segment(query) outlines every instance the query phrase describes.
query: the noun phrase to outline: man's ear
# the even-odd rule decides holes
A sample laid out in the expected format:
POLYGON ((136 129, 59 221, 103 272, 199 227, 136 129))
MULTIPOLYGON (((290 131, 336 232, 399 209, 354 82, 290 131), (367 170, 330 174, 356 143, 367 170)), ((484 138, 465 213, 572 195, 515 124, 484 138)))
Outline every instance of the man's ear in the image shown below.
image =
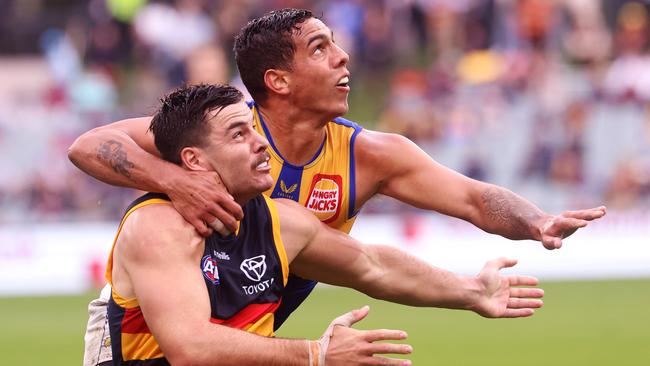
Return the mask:
POLYGON ((275 69, 269 69, 265 71, 264 77, 264 81, 267 88, 270 92, 282 95, 286 95, 289 94, 290 73, 287 71, 275 69))
POLYGON ((181 150, 180 155, 182 164, 188 169, 195 171, 208 171, 207 162, 203 162, 202 153, 198 148, 194 147, 186 147, 181 150))

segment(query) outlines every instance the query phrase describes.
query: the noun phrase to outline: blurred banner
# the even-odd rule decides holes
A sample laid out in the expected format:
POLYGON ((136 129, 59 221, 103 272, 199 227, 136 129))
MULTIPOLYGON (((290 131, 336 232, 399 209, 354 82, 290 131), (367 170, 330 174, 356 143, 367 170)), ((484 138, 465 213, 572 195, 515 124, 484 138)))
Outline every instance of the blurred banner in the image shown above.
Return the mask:
MULTIPOLYGON (((567 239, 560 250, 548 251, 539 244, 530 241, 512 242, 497 236, 486 234, 464 222, 431 215, 396 216, 392 215, 361 215, 351 234, 364 243, 396 245, 436 266, 469 275, 477 273, 486 261, 501 256, 519 259, 517 267, 507 272, 535 275, 543 279, 598 279, 650 277, 650 212, 640 213, 609 213, 606 220, 596 222, 567 239)), ((112 223, 84 224, 17 225, 0 227, 0 296, 18 295, 75 294, 103 286, 105 263, 114 237, 117 224, 112 223)))

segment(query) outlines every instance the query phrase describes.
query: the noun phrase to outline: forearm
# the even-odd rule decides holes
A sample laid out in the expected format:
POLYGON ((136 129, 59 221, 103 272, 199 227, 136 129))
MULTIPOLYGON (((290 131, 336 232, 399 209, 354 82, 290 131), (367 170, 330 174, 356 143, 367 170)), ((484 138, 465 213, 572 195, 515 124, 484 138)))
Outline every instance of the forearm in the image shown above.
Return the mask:
POLYGON ((120 131, 119 130, 92 130, 79 137, 69 149, 68 154, 70 160, 81 170, 99 180, 108 184, 139 189, 145 191, 164 192, 164 178, 170 176, 169 171, 180 168, 147 152, 137 145, 127 134, 120 131))
POLYGON ((513 240, 523 240, 527 239, 540 240, 541 236, 542 227, 549 217, 549 215, 545 213, 529 201, 504 188, 492 185, 482 184, 480 189, 475 195, 473 199, 474 214, 469 220, 478 227, 490 233, 497 234, 513 240))
POLYGON ((172 364, 189 365, 260 365, 264 366, 297 365, 302 366, 309 365, 309 349, 307 340, 270 338, 261 336, 243 331, 213 324, 207 324, 199 332, 195 329, 192 335, 177 348, 183 348, 172 352, 164 351, 166 355, 173 356, 169 358, 172 364))
POLYGON ((412 306, 436 307, 454 309, 471 309, 480 297, 481 289, 474 277, 463 276, 432 266, 425 262, 396 248, 384 246, 370 246, 369 251, 373 270, 368 271, 361 285, 357 289, 375 298, 412 306))

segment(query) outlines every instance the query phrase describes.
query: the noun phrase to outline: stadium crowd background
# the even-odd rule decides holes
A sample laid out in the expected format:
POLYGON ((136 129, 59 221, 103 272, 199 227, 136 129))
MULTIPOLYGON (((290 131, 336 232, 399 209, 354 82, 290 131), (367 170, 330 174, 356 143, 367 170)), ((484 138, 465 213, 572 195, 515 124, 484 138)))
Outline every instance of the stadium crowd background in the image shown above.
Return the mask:
MULTIPOLYGON (((239 85, 231 50, 233 36, 247 20, 274 8, 303 7, 315 10, 333 30, 336 42, 350 54, 351 84, 350 113, 347 117, 368 127, 407 135, 440 162, 472 177, 506 186, 552 212, 604 203, 614 210, 648 210, 650 203, 650 2, 621 0, 337 0, 333 1, 261 0, 223 1, 193 0, 164 1, 144 0, 8 0, 0 13, 0 144, 0 223, 115 220, 137 192, 110 187, 84 175, 66 160, 67 148, 80 133, 111 121, 150 113, 161 95, 183 82, 229 82, 239 85)), ((367 205, 364 212, 403 212, 411 209, 382 197, 367 205)))

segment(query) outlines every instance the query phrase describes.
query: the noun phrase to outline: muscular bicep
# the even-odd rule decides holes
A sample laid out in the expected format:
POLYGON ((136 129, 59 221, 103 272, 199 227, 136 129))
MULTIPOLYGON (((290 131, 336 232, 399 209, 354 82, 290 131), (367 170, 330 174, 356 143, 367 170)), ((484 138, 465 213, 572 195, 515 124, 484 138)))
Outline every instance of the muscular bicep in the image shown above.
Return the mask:
POLYGON ((383 194, 420 208, 434 211, 468 220, 475 214, 477 192, 481 191, 484 183, 466 177, 438 163, 411 141, 404 137, 399 135, 369 131, 365 131, 358 138, 356 147, 358 172, 357 185, 372 190, 365 181, 376 182, 373 193, 383 194))
POLYGON ((278 205, 280 215, 282 236, 290 263, 291 272, 300 276, 326 283, 359 289, 369 276, 373 276, 377 267, 374 262, 370 251, 365 246, 348 235, 333 229, 322 223, 308 210, 292 201, 281 200, 283 204, 278 205))

